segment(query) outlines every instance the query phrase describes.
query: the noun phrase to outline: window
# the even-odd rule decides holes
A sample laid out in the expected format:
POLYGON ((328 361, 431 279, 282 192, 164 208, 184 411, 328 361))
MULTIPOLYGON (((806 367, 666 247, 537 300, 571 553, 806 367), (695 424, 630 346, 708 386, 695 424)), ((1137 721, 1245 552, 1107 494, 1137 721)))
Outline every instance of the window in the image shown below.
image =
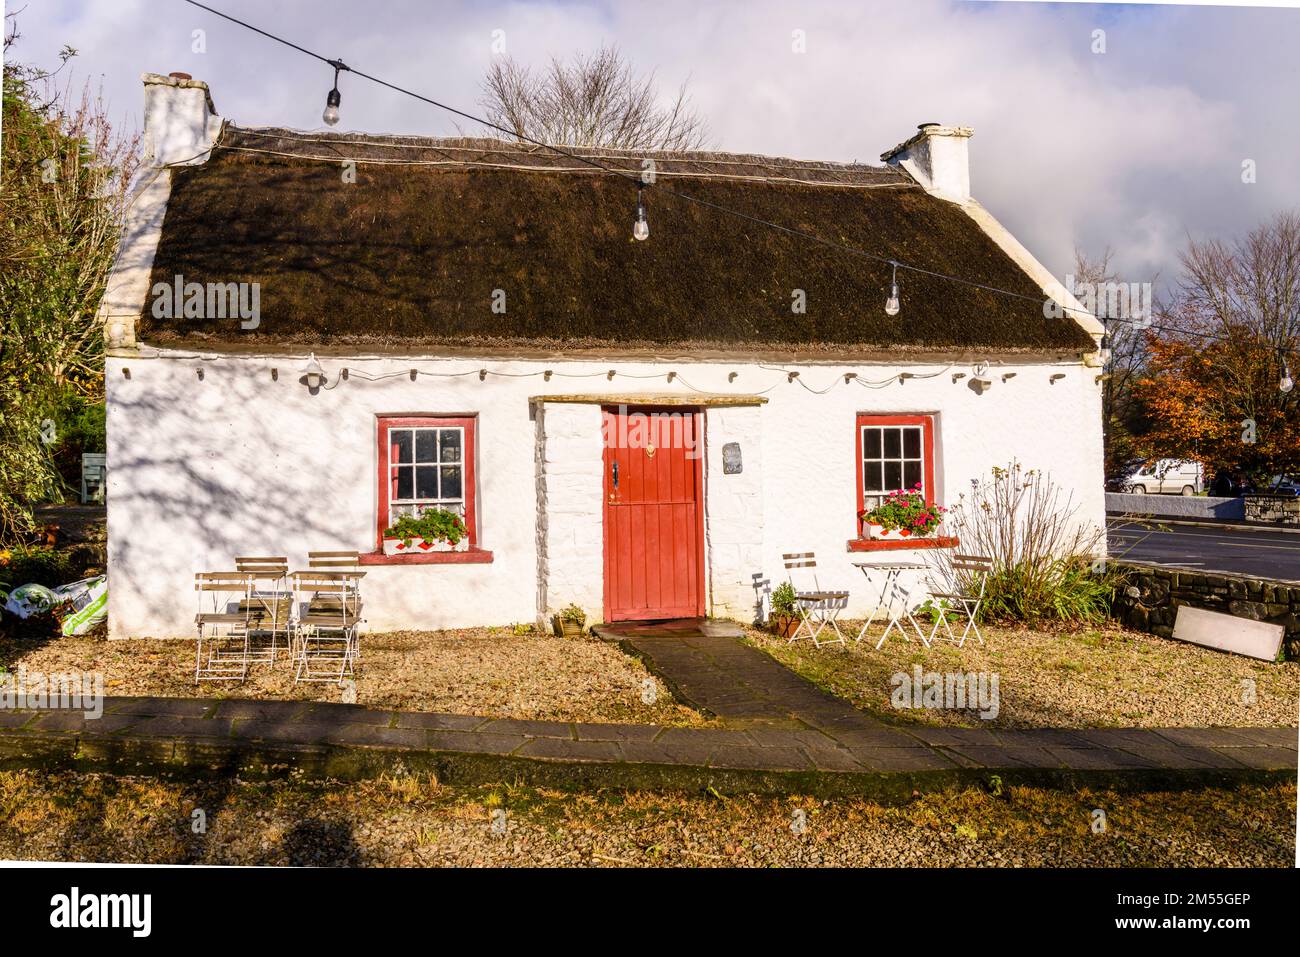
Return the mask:
POLYGON ((857 417, 857 496, 858 512, 869 509, 880 503, 888 493, 901 489, 911 490, 919 485, 927 502, 934 503, 933 419, 929 416, 884 416, 863 414, 857 417))
POLYGON ((475 486, 475 445, 476 419, 472 417, 381 417, 378 422, 379 461, 378 536, 382 548, 382 532, 404 514, 416 515, 428 507, 440 507, 459 514, 466 522, 471 546, 477 545, 475 486))

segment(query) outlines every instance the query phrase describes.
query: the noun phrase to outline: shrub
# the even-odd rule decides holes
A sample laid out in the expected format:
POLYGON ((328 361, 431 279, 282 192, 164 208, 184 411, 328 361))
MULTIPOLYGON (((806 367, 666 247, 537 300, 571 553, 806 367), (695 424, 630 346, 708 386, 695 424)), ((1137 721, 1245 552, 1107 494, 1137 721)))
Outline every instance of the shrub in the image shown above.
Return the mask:
POLYGON ((33 546, 18 546, 9 551, 0 551, 0 581, 6 582, 12 589, 31 582, 53 588, 75 580, 77 573, 67 553, 52 548, 33 546))
POLYGON ((961 539, 960 547, 939 559, 949 584, 964 590, 978 589, 971 572, 953 567, 955 553, 985 556, 992 560, 981 613, 990 618, 1034 623, 1039 621, 1096 622, 1106 617, 1123 574, 1096 561, 1104 553, 1105 533, 1100 527, 1076 519, 1078 505, 1041 470, 1026 470, 1014 461, 1007 468, 993 467, 990 479, 975 483, 969 497, 963 492, 947 516, 951 530, 961 539))
POLYGON ((771 598, 772 616, 794 617, 796 613, 795 603, 796 599, 796 593, 792 583, 786 581, 772 591, 771 598))

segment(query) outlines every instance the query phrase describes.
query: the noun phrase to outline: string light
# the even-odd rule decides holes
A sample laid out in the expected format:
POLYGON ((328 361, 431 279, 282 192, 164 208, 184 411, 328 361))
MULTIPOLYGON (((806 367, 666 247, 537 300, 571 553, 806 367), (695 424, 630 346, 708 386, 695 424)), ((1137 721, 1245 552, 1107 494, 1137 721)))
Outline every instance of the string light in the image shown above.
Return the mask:
POLYGON ((341 96, 338 86, 338 78, 340 71, 351 70, 340 60, 328 60, 327 62, 335 68, 334 85, 327 95, 327 103, 322 115, 322 119, 326 125, 333 127, 339 122, 340 116, 339 108, 341 101, 341 96))
POLYGON ((1284 395, 1290 393, 1294 386, 1294 382, 1292 378, 1284 352, 1279 349, 1279 358, 1281 365, 1281 375, 1278 386, 1280 392, 1284 395))
POLYGON ((897 262, 891 261, 892 272, 891 285, 891 291, 885 305, 885 313, 889 316, 894 316, 898 314, 900 310, 900 304, 897 280, 897 262))
POLYGON ((650 232, 643 200, 643 195, 642 186, 638 185, 637 200, 636 218, 633 231, 633 235, 636 240, 641 241, 648 239, 650 232))

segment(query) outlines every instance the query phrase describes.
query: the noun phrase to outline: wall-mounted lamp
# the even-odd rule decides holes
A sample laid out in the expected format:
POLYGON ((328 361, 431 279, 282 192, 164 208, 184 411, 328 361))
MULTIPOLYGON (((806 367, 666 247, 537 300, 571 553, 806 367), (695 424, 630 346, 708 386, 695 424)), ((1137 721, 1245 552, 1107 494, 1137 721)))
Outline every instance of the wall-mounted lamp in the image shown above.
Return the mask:
POLYGON ((973 367, 971 383, 981 394, 993 385, 993 380, 989 372, 989 368, 987 362, 982 362, 973 367))
POLYGON ((314 390, 320 388, 323 384, 325 380, 325 374, 323 369, 313 353, 311 353, 308 362, 304 367, 302 380, 309 390, 314 390))

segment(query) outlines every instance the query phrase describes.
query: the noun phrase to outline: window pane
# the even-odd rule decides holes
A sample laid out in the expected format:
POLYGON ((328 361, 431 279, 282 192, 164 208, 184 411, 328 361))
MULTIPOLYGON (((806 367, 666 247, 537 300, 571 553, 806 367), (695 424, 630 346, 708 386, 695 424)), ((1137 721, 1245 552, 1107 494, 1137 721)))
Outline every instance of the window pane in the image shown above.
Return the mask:
POLYGON ((901 463, 885 461, 884 466, 884 489, 888 491, 892 491, 902 487, 902 476, 901 463))
POLYGON ((416 498, 423 500, 438 498, 437 471, 437 466, 419 466, 415 468, 416 476, 416 498))
POLYGON ((415 439, 416 461, 422 463, 431 463, 437 461, 437 431, 430 429, 421 429, 415 431, 415 439))
POLYGON ((412 461, 412 435, 410 430, 390 430, 390 453, 393 464, 400 463, 408 463, 412 461))
POLYGON ((921 454, 921 429, 914 427, 903 429, 904 449, 904 456, 907 458, 920 458, 921 454))
POLYGON ((903 471, 904 485, 909 490, 921 483, 921 462, 905 462, 903 471))
POLYGON ((881 430, 878 428, 866 428, 864 431, 864 458, 869 459, 876 459, 880 458, 881 452, 881 430))
POLYGON ((457 429, 446 429, 440 431, 441 451, 441 462, 461 462, 461 431, 457 429))
POLYGON ((900 456, 901 452, 901 447, 900 430, 892 428, 884 430, 884 456, 887 458, 896 458, 900 456))
POLYGON ((881 465, 877 462, 864 463, 864 489, 868 492, 876 492, 885 490, 881 478, 881 465))
POLYGON ((395 469, 397 478, 394 498, 400 500, 408 500, 413 498, 413 471, 411 466, 403 466, 395 469))
POLYGON ((441 498, 446 499, 458 499, 462 497, 462 479, 460 466, 443 466, 441 470, 442 477, 441 498))

